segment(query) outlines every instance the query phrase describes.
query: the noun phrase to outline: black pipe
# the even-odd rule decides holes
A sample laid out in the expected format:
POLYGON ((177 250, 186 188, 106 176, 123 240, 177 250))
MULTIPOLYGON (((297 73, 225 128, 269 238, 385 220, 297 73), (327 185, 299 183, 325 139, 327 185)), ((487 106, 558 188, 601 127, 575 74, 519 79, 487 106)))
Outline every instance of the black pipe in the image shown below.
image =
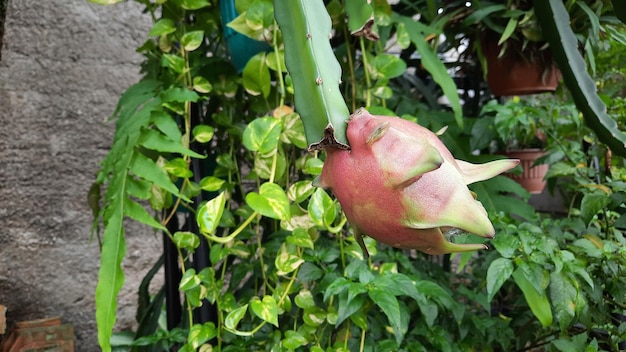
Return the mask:
MULTIPOLYGON (((169 331, 180 325, 182 314, 182 307, 178 288, 182 275, 178 263, 178 255, 177 248, 166 233, 163 233, 164 263, 166 315, 167 315, 167 327, 169 331)), ((169 232, 174 233, 179 230, 179 226, 177 217, 173 216, 167 225, 169 232)))

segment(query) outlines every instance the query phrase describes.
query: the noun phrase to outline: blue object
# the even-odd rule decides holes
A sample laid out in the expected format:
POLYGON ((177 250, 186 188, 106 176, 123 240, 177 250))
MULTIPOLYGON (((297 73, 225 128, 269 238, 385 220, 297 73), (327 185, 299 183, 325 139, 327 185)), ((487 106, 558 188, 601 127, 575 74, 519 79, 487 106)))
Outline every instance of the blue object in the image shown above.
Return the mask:
POLYGON ((261 52, 270 50, 272 48, 266 43, 252 39, 238 32, 227 26, 227 24, 236 18, 239 14, 236 9, 235 4, 235 0, 220 0, 220 11, 224 36, 226 40, 229 53, 231 57, 231 60, 240 74, 251 57, 261 52))

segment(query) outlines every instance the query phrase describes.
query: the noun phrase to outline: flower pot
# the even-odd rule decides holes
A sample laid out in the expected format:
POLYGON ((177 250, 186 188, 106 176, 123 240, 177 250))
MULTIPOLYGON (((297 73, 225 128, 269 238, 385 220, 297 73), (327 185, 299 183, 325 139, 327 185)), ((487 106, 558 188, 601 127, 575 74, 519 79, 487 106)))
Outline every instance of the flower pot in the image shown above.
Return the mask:
POLYGON ((561 78, 561 73, 555 65, 551 64, 545 65, 544 63, 551 62, 551 55, 549 51, 545 50, 541 59, 536 62, 521 58, 507 51, 502 57, 498 57, 501 47, 498 45, 496 40, 486 39, 482 41, 483 51, 487 65, 487 83, 492 93, 497 96, 527 95, 555 91, 561 78))
POLYGON ((524 171, 519 175, 509 174, 506 175, 516 181, 532 194, 537 194, 541 193, 545 187, 546 183, 544 179, 549 167, 547 164, 534 165, 535 161, 540 157, 545 155, 544 151, 540 149, 525 149, 521 150, 516 150, 504 153, 508 158, 520 160, 520 165, 524 171))

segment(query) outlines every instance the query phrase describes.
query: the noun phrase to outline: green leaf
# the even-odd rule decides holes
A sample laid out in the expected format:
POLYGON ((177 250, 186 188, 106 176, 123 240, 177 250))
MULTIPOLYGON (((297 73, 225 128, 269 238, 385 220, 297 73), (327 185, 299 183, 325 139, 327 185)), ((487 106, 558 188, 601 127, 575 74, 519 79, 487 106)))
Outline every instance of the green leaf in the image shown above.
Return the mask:
POLYGON ((304 310, 302 314, 303 322, 307 325, 313 327, 317 327, 324 323, 327 313, 318 307, 313 307, 304 310))
POLYGON ((396 28, 397 44, 401 49, 407 49, 410 45, 410 36, 408 32, 405 24, 401 22, 396 24, 396 28))
POLYGON ((587 125, 595 132, 601 142, 606 144, 617 155, 626 156, 626 134, 619 130, 617 123, 607 114, 605 105, 598 95, 595 82, 587 72, 585 61, 579 51, 577 39, 570 25, 570 17, 563 1, 559 0, 533 1, 536 16, 542 29, 542 33, 549 42, 553 57, 561 71, 564 82, 570 92, 577 107, 583 114, 587 125))
POLYGON ((204 178, 200 181, 199 185, 202 190, 210 192, 217 191, 221 189, 225 183, 225 181, 217 177, 213 176, 208 176, 204 178))
POLYGON ((218 196, 203 204, 197 211, 196 220, 198 224, 200 232, 213 235, 219 225, 219 222, 223 214, 226 201, 225 193, 223 192, 218 195, 218 196))
POLYGON ((183 146, 180 140, 176 141, 170 139, 165 135, 153 129, 143 130, 138 143, 148 149, 154 150, 166 153, 177 153, 201 159, 205 158, 206 156, 195 152, 183 146))
POLYGON ((605 194, 599 193, 585 193, 581 201, 581 215, 582 219, 587 226, 596 214, 607 207, 611 201, 609 196, 605 194))
POLYGON ((182 158, 174 158, 174 159, 167 161, 163 168, 168 174, 178 177, 185 178, 189 178, 193 176, 193 171, 189 170, 189 166, 186 160, 182 158))
POLYGON ((251 3, 246 9, 245 14, 246 19, 246 23, 251 29, 255 30, 259 30, 268 29, 273 24, 274 20, 274 16, 273 7, 271 1, 260 0, 256 0, 251 3))
POLYGON ((171 140, 176 141, 182 141, 182 135, 178 126, 176 122, 172 116, 164 111, 159 110, 157 111, 153 111, 150 116, 150 122, 152 123, 171 140))
POLYGON ((251 192, 246 195, 246 203, 255 211, 265 216, 276 219, 288 221, 291 215, 290 214, 289 202, 285 192, 278 184, 266 182, 260 186, 259 193, 251 192))
POLYGON ((197 49, 202 44, 204 37, 204 31, 200 30, 191 31, 184 34, 181 39, 181 44, 186 51, 193 51, 197 49))
POLYGON ((292 201, 296 203, 301 203, 308 199, 315 189, 310 181, 297 181, 289 187, 288 194, 288 198, 292 201))
POLYGON ((134 174, 154 183, 160 187, 181 198, 187 201, 191 201, 188 198, 179 193, 177 188, 170 180, 166 173, 152 160, 140 153, 135 153, 130 170, 134 174))
POLYGON ((287 244, 283 244, 275 260, 275 265, 278 270, 278 275, 285 275, 290 273, 294 271, 304 263, 303 259, 297 255, 289 252, 287 244))
POLYGON ((173 86, 163 91, 161 95, 161 99, 165 102, 177 102, 182 103, 193 102, 197 102, 200 96, 195 92, 185 87, 173 86))
POLYGON ((275 51, 273 51, 267 54, 266 59, 267 66, 272 70, 277 72, 279 71, 285 73, 287 72, 284 55, 284 51, 280 50, 282 51, 278 51, 278 55, 275 51))
POLYGON ((243 133, 242 140, 244 146, 251 151, 257 151, 263 154, 269 153, 273 151, 277 148, 282 128, 280 120, 272 117, 263 117, 261 118, 257 118, 247 125, 243 133))
POLYGON ((176 2, 179 2, 181 7, 184 9, 189 10, 197 10, 212 5, 206 0, 176 0, 176 2))
POLYGON ((313 297, 312 292, 307 289, 302 289, 295 298, 295 302, 298 307, 302 309, 306 309, 310 308, 317 307, 317 305, 314 300, 313 297))
POLYGON ((265 53, 263 52, 252 57, 247 63, 242 72, 243 86, 248 93, 254 96, 261 95, 266 98, 268 97, 271 89, 271 79, 269 69, 266 63, 265 53))
POLYGON ((254 314, 263 320, 277 327, 278 327, 278 307, 275 299, 271 296, 265 295, 262 300, 257 297, 252 298, 249 303, 251 309, 254 314))
POLYGON ((172 33, 176 31, 176 28, 173 20, 165 18, 162 18, 156 22, 150 30, 149 35, 150 36, 159 36, 168 34, 172 33))
POLYGON ((511 233, 507 231, 507 232, 497 234, 495 238, 492 241, 492 243, 500 255, 505 258, 512 258, 520 246, 520 240, 516 233, 511 233))
POLYGON ((181 73, 184 71, 185 67, 185 62, 184 58, 181 57, 176 55, 163 53, 165 54, 162 54, 161 66, 170 68, 172 70, 177 73, 181 73))
POLYGON ((511 17, 507 23, 507 24, 498 42, 498 45, 501 45, 511 37, 517 27, 518 21, 518 19, 514 17, 511 17))
POLYGON ((232 311, 226 316, 224 324, 225 324, 226 329, 232 330, 236 330, 236 327, 246 313, 248 306, 248 304, 245 305, 237 308, 232 311))
POLYGON ((400 345, 407 330, 407 326, 402 322, 399 303, 393 292, 391 292, 384 288, 374 287, 367 292, 369 296, 373 301, 384 313, 387 317, 391 326, 392 326, 397 344, 400 345))
POLYGON ((188 249, 192 250, 198 247, 200 243, 199 237, 195 234, 191 232, 185 231, 179 231, 173 234, 173 241, 177 248, 184 249, 188 249))
POLYGON ((297 228, 293 230, 292 234, 286 238, 286 242, 303 248, 307 248, 314 249, 314 244, 307 230, 303 228, 297 228))
POLYGON ((200 76, 197 76, 193 78, 193 89, 198 92, 201 93, 210 93, 212 90, 212 86, 210 82, 205 78, 200 76))
POLYGON ((191 268, 190 268, 185 271, 185 272, 179 283, 179 290, 182 291, 186 291, 194 288, 200 285, 201 281, 200 277, 196 274, 195 269, 191 268))
POLYGON ((152 113, 160 108, 161 102, 155 95, 160 83, 150 80, 144 80, 127 89, 120 99, 112 118, 117 117, 116 130, 112 148, 102 162, 102 169, 98 172, 97 183, 102 184, 108 182, 104 199, 109 200, 103 204, 102 217, 104 228, 100 265, 95 295, 96 309, 96 320, 98 327, 98 341, 103 351, 111 351, 110 341, 116 317, 117 301, 117 296, 124 282, 124 276, 121 266, 126 250, 123 222, 125 212, 128 182, 128 172, 135 154, 135 147, 142 126, 147 126, 152 113))
POLYGON ((187 338, 188 344, 190 344, 194 351, 196 350, 203 344, 217 335, 217 331, 213 322, 209 322, 202 324, 193 324, 190 330, 187 338))
POLYGON ((212 126, 200 124, 195 126, 192 131, 195 140, 201 143, 206 143, 212 140, 212 139, 214 135, 214 129, 212 126))
POLYGON ((305 345, 309 342, 308 341, 303 335, 297 332, 292 330, 289 330, 285 332, 285 337, 282 341, 283 346, 288 349, 290 350, 294 350, 300 347, 305 345))
POLYGON ((418 22, 408 17, 398 17, 396 22, 402 22, 406 27, 411 39, 421 56, 421 62, 425 69, 431 74, 434 81, 442 88, 443 92, 447 98, 454 113, 455 119, 459 127, 463 128, 463 113, 456 85, 447 71, 447 68, 439 58, 434 50, 425 39, 424 34, 419 26, 418 22))
POLYGON ((497 292, 498 292, 501 287, 509 278, 512 275, 514 268, 511 260, 506 258, 498 258, 491 263, 488 270, 487 275, 487 284, 488 300, 490 303, 497 292))
POLYGON ((320 188, 317 188, 311 197, 308 207, 309 216, 315 225, 327 229, 331 227, 336 217, 336 209, 333 201, 324 189, 320 188))
POLYGON ((405 62, 397 56, 383 53, 375 56, 371 63, 374 75, 373 76, 374 79, 389 79, 397 77, 402 75, 405 71, 407 67, 405 62))
POLYGON ((532 282, 530 282, 525 273, 520 267, 514 271, 512 275, 516 284, 521 290, 530 308, 533 313, 544 327, 549 327, 552 323, 553 319, 551 307, 547 295, 543 289, 541 293, 537 291, 532 282))
POLYGON ((148 225, 156 229, 167 231, 167 229, 161 223, 154 219, 154 217, 149 214, 146 209, 137 203, 133 201, 128 198, 124 199, 125 205, 125 214, 135 220, 148 225))
POLYGON ((576 304, 578 293, 575 287, 571 283, 569 278, 561 273, 552 273, 550 277, 550 298, 553 303, 557 320, 562 331, 566 331, 575 316, 576 308, 576 304))

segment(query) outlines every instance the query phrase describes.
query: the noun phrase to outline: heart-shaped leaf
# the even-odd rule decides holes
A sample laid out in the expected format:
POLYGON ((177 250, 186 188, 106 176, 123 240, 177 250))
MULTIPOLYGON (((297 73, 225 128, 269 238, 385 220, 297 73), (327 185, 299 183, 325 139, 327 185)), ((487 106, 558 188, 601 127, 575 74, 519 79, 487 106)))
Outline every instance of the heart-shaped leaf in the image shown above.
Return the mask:
POLYGON ((251 309, 254 314, 263 320, 268 322, 277 327, 278 327, 278 307, 275 299, 271 296, 264 296, 262 300, 257 297, 254 297, 251 299, 249 304, 251 309))
POLYGON ((288 198, 284 190, 276 184, 272 183, 265 183, 260 186, 259 193, 251 192, 246 197, 246 203, 254 210, 264 216, 276 219, 288 221, 290 218, 290 211, 288 198))

